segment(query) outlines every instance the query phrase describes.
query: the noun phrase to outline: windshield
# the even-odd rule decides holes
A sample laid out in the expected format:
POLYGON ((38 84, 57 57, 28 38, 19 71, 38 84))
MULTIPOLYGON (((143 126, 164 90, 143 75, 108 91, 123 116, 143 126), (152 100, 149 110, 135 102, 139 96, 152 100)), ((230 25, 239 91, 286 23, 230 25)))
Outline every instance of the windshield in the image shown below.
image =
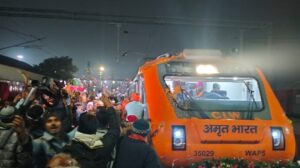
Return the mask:
POLYGON ((166 84, 169 88, 176 103, 178 107, 183 110, 194 110, 207 112, 218 111, 224 111, 247 112, 254 112, 261 111, 263 108, 262 97, 259 89, 257 80, 253 78, 249 77, 210 77, 188 76, 165 76, 164 80, 166 84))

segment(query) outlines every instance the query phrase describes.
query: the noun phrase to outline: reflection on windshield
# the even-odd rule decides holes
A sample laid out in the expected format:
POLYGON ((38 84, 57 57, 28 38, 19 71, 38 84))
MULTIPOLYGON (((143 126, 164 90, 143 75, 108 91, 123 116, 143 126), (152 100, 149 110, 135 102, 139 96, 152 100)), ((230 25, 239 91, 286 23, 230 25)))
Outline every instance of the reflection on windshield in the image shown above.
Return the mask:
POLYGON ((187 76, 166 76, 164 80, 171 92, 179 108, 185 110, 218 111, 245 111, 249 112, 258 111, 262 110, 262 103, 258 85, 257 81, 253 78, 249 78, 225 77, 209 77, 187 76))

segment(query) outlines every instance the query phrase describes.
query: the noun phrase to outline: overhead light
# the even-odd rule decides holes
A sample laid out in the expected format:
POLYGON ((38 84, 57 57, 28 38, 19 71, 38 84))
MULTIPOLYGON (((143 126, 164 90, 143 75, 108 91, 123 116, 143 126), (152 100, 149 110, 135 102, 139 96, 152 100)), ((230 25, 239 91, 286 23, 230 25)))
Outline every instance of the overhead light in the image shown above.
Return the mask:
POLYGON ((105 70, 106 69, 102 66, 100 66, 99 69, 101 72, 105 70))
POLYGON ((222 57, 222 52, 220 50, 208 49, 184 49, 183 52, 185 56, 186 59, 207 60, 214 60, 221 59, 222 57))
POLYGON ((196 67, 196 72, 199 74, 217 74, 219 73, 218 69, 214 66, 209 64, 205 65, 201 65, 203 64, 199 65, 196 67))

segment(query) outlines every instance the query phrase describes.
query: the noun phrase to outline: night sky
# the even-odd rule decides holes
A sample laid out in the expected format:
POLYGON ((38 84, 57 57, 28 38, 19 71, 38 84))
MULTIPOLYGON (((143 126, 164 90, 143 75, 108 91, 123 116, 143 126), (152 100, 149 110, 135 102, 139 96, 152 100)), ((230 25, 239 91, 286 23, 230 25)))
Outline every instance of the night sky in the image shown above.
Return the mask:
POLYGON ((132 78, 138 69, 138 65, 142 64, 147 57, 155 57, 167 52, 175 52, 185 48, 199 48, 220 49, 225 55, 236 56, 241 49, 240 39, 243 32, 243 54, 239 58, 250 61, 263 69, 271 80, 278 83, 283 80, 288 80, 292 83, 296 83, 300 78, 296 75, 300 70, 298 65, 300 54, 300 32, 300 2, 296 0, 292 1, 258 0, 205 0, 146 0, 81 0, 67 0, 63 1, 51 0, 28 0, 24 1, 14 0, 0 0, 0 48, 44 37, 43 40, 16 47, 0 50, 0 54, 6 55, 15 58, 20 54, 24 56, 24 61, 31 64, 38 64, 46 58, 57 56, 71 56, 79 70, 76 74, 78 77, 83 76, 89 61, 95 74, 101 64, 106 67, 105 75, 109 78, 121 79, 132 78))

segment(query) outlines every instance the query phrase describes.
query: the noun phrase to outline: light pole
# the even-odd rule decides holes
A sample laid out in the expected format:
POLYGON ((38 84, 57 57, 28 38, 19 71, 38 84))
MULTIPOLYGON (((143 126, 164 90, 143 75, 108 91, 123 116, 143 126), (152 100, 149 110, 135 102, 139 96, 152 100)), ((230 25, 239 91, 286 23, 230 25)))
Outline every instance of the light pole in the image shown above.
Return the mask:
POLYGON ((103 74, 105 70, 104 66, 100 66, 99 69, 99 74, 100 82, 100 86, 101 90, 103 86, 103 81, 102 83, 103 78, 103 74))

